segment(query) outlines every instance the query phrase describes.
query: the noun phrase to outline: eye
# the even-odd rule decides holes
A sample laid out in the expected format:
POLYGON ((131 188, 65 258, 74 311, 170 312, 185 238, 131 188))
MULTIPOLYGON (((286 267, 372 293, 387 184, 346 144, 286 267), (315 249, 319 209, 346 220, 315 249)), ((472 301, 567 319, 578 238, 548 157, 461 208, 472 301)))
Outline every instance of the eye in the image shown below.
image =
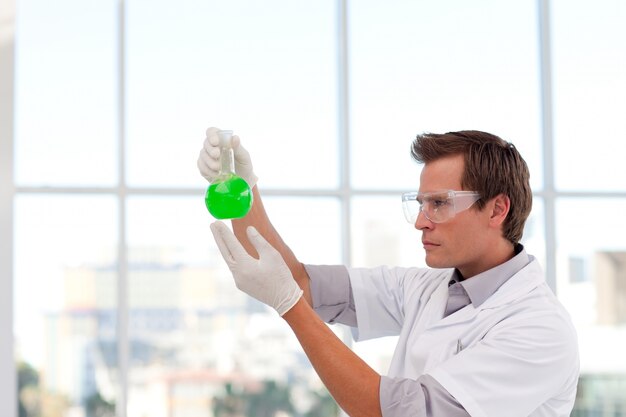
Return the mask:
POLYGON ((440 208, 446 206, 448 203, 448 199, 433 199, 431 202, 434 208, 440 208))

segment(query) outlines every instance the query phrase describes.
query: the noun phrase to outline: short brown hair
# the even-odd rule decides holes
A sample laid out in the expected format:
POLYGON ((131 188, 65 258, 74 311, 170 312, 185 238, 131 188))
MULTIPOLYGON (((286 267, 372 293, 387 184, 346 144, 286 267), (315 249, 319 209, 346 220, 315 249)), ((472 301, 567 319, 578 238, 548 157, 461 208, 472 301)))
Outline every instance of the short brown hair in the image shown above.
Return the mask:
POLYGON ((483 208, 486 202, 500 194, 508 196, 510 200, 510 210, 503 224, 503 236, 514 244, 518 243, 522 238, 524 226, 532 207, 532 193, 529 181, 529 171, 526 163, 517 150, 514 145, 493 134, 479 131, 467 130, 442 134, 426 133, 417 136, 412 144, 411 155, 417 162, 425 164, 443 157, 460 154, 464 155, 465 166, 461 181, 463 189, 475 191, 481 195, 477 203, 479 209, 483 208))

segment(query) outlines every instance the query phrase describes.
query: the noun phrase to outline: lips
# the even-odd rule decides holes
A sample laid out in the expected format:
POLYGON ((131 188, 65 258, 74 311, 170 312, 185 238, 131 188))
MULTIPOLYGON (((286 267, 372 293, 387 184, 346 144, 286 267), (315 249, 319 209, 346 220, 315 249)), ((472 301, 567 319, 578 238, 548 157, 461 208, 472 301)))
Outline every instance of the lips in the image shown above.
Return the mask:
POLYGON ((432 248, 440 246, 440 245, 428 240, 422 240, 423 245, 425 249, 432 248))

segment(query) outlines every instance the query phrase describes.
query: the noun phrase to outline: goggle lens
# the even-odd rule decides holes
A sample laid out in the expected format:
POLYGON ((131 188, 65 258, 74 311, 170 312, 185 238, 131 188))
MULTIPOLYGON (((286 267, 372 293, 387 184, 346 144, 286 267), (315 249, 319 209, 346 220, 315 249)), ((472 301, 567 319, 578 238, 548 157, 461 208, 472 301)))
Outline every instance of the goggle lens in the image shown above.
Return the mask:
POLYGON ((458 213, 467 209, 480 199, 480 195, 473 191, 461 191, 447 190, 428 193, 406 193, 402 195, 403 210, 406 220, 413 225, 417 220, 419 213, 423 212, 426 218, 433 223, 442 223, 451 219, 458 213))

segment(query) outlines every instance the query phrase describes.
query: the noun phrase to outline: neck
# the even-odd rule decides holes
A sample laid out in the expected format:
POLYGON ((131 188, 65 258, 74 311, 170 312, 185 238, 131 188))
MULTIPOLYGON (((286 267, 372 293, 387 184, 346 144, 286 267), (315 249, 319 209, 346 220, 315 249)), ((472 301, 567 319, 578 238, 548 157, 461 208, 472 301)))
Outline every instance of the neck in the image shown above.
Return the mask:
POLYGON ((490 247, 488 253, 476 264, 458 268, 458 270, 463 277, 467 279, 493 268, 506 262, 513 258, 516 254, 514 245, 508 240, 502 239, 496 244, 490 247))

